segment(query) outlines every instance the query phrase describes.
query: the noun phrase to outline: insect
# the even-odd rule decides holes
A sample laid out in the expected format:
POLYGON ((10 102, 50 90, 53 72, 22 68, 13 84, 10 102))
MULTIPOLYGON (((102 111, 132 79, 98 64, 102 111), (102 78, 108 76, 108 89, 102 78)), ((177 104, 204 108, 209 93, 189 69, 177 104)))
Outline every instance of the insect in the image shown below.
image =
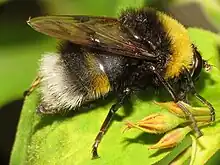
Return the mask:
MULTIPOLYGON (((190 40, 187 30, 179 22, 165 14, 156 10, 147 8, 135 9, 130 8, 122 12, 118 19, 105 17, 83 16, 45 16, 29 19, 27 22, 32 28, 39 32, 59 39, 64 40, 57 53, 46 54, 41 60, 39 76, 28 92, 32 91, 38 84, 42 95, 38 111, 44 114, 52 114, 59 113, 66 109, 70 110, 112 93, 117 97, 117 101, 110 109, 95 139, 92 149, 92 158, 97 158, 98 154, 97 150, 103 136, 108 128, 113 117, 117 110, 124 104, 124 100, 130 96, 133 92, 145 89, 150 86, 159 87, 164 87, 169 93, 175 102, 182 101, 188 101, 186 96, 190 93, 194 95, 200 102, 209 107, 210 111, 211 121, 215 121, 215 111, 211 104, 196 92, 194 85, 199 76, 203 66, 204 61, 196 47, 190 40)), ((198 133, 198 137, 202 135, 196 124, 195 120, 187 108, 181 107, 189 116, 192 121, 193 128, 198 133)))

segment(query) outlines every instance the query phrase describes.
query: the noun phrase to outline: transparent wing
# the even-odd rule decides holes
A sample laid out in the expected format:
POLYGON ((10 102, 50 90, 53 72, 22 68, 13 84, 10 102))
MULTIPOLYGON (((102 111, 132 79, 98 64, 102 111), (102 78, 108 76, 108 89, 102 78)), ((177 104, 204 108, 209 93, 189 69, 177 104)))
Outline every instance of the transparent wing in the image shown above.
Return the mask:
POLYGON ((141 44, 133 40, 131 40, 127 33, 123 31, 120 23, 117 19, 104 17, 79 16, 41 16, 43 17, 38 17, 28 20, 27 22, 31 27, 37 31, 56 38, 70 41, 74 43, 94 48, 103 51, 107 52, 114 55, 118 55, 127 56, 135 58, 150 59, 155 59, 156 55, 147 51, 141 44))

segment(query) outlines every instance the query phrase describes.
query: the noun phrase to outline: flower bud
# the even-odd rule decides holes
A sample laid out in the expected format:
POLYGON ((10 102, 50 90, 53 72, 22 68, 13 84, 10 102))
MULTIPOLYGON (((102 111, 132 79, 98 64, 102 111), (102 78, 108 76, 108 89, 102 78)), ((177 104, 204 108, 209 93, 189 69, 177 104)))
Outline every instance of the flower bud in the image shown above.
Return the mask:
POLYGON ((127 127, 126 129, 135 128, 137 128, 145 132, 159 134, 169 131, 181 124, 185 122, 185 120, 174 115, 170 113, 166 112, 162 112, 158 113, 152 114, 146 117, 140 121, 134 124, 130 122, 128 122, 126 123, 127 127))
POLYGON ((181 105, 185 107, 191 112, 193 116, 210 116, 210 112, 208 108, 209 107, 193 107, 186 103, 182 101, 180 101, 176 103, 174 102, 154 102, 158 105, 166 109, 168 109, 168 111, 180 117, 186 117, 186 115, 182 109, 177 105, 181 105))
POLYGON ((210 111, 208 107, 193 107, 190 105, 182 101, 177 102, 177 106, 179 103, 179 105, 183 105, 184 106, 195 116, 210 116, 210 111))
POLYGON ((185 117, 186 116, 184 112, 180 109, 176 103, 172 101, 170 102, 157 102, 155 101, 156 104, 166 109, 170 112, 180 117, 185 117))
POLYGON ((175 146, 182 141, 185 137, 192 129, 188 126, 187 126, 183 128, 178 128, 171 131, 167 133, 161 138, 159 142, 154 145, 152 145, 152 146, 148 148, 151 149, 158 149, 171 148, 175 146))

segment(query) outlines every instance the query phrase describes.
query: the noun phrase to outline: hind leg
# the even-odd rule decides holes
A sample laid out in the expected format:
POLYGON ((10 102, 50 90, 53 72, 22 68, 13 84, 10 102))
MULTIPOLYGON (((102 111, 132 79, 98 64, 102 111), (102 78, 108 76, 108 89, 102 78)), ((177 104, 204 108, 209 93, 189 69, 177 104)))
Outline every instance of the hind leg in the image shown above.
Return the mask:
POLYGON ((32 83, 30 87, 25 91, 24 92, 23 94, 24 96, 25 97, 31 94, 40 83, 41 78, 40 78, 38 75, 32 83))

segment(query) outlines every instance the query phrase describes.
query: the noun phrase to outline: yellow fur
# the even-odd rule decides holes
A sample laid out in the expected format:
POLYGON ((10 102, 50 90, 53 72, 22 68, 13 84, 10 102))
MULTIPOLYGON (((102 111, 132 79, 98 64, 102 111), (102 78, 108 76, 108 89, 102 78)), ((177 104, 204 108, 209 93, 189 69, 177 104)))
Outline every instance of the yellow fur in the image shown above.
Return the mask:
POLYGON ((172 42, 171 43, 171 49, 173 53, 171 56, 170 61, 168 62, 165 74, 165 79, 174 78, 174 77, 178 77, 184 67, 188 69, 190 69, 193 59, 193 51, 188 33, 184 26, 182 25, 176 20, 164 14, 159 12, 159 18, 162 23, 166 29, 165 29, 168 33, 168 37, 171 38, 172 42))
POLYGON ((93 97, 98 98, 101 96, 104 96, 106 94, 110 91, 110 83, 107 76, 105 72, 100 69, 100 64, 98 60, 91 54, 87 54, 86 58, 88 67, 90 72, 91 80, 91 90, 93 94, 92 98, 93 97))
POLYGON ((99 74, 101 75, 97 75, 93 77, 92 86, 94 89, 94 93, 96 96, 97 97, 102 96, 109 92, 110 88, 110 83, 109 85, 108 76, 107 78, 106 74, 99 74))

